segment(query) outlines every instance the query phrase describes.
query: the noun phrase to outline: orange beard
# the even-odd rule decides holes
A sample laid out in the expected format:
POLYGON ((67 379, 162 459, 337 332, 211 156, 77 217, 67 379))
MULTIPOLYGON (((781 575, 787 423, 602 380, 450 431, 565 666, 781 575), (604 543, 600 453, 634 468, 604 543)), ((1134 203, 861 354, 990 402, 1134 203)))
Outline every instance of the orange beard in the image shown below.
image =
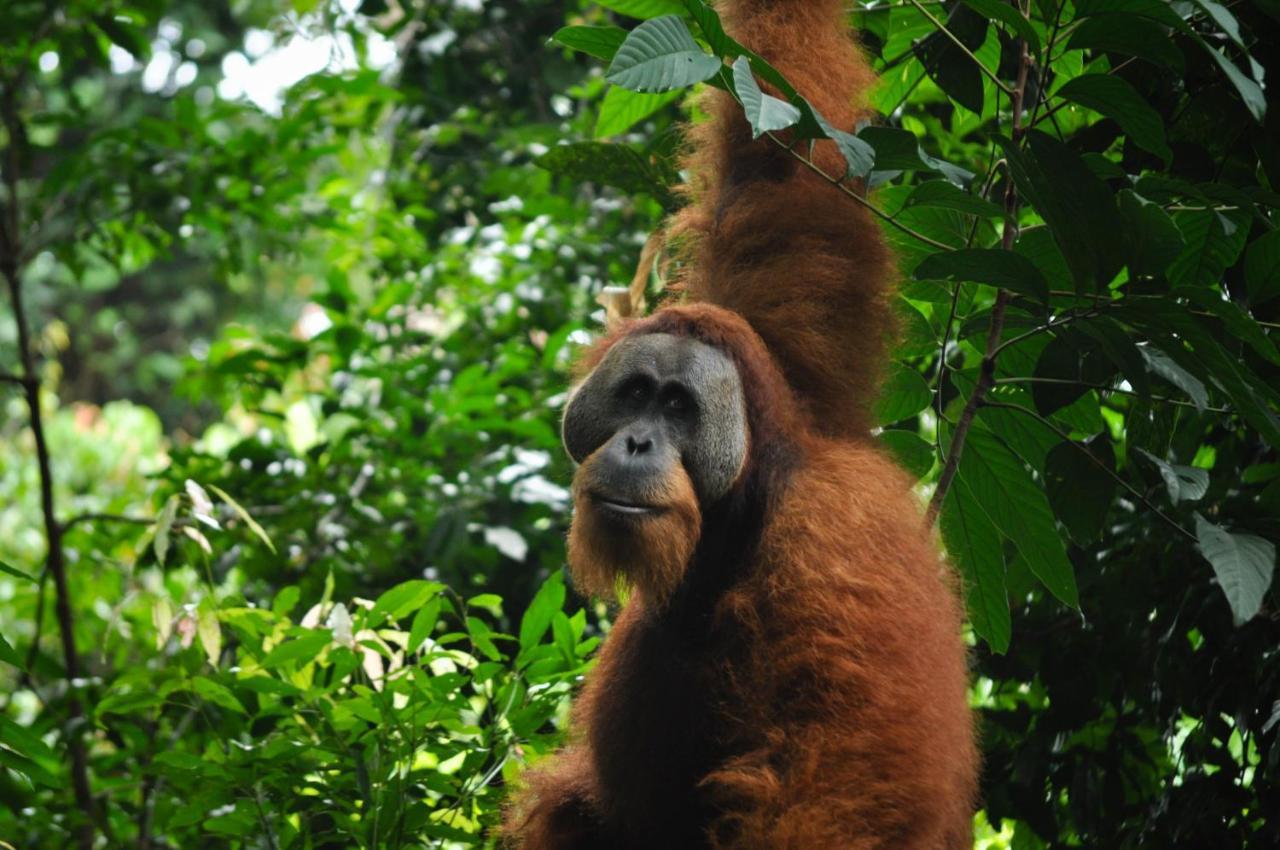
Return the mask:
POLYGON ((572 489, 575 509, 568 540, 568 560, 570 573, 581 593, 610 600, 617 599, 619 586, 630 586, 649 604, 661 607, 680 584, 699 538, 701 515, 692 483, 683 468, 677 465, 661 489, 651 495, 649 503, 664 508, 660 513, 635 517, 618 518, 609 514, 587 495, 585 483, 591 478, 589 456, 575 476, 572 489))

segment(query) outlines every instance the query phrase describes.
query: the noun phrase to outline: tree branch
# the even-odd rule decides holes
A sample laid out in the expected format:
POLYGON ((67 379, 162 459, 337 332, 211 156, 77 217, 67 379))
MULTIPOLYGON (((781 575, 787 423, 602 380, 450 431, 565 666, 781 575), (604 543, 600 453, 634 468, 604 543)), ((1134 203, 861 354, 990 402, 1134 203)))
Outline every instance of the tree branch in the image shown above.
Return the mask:
POLYGON ((25 312, 18 262, 22 246, 21 213, 19 207, 19 142, 23 138, 15 87, 7 85, 0 99, 0 115, 7 137, 4 176, 6 207, 0 231, 4 239, 0 247, 0 274, 6 281, 16 324, 21 371, 39 471, 41 504, 47 545, 46 568, 55 586, 55 611, 59 626, 67 681, 67 721, 64 733, 70 758, 71 781, 74 797, 84 819, 76 828, 77 843, 82 850, 93 850, 96 817, 89 777, 87 752, 83 737, 85 714, 77 691, 81 677, 62 540, 62 530, 56 518, 50 454, 43 423, 39 385, 30 332, 25 312))
MULTIPOLYGON (((1000 289, 992 309, 990 327, 977 385, 962 410, 937 484, 928 506, 925 519, 927 526, 932 527, 936 522, 946 495, 956 474, 968 433, 980 405, 995 381, 996 359, 1003 347, 1001 343, 1005 311, 1011 296, 1008 290, 1000 289)), ((1023 134, 1022 121, 1023 103, 1031 61, 1026 40, 1020 40, 1017 82, 1011 94, 1012 131, 1011 138, 1015 145, 1019 143, 1023 134)), ((1015 182, 1010 174, 1004 198, 1005 221, 1002 236, 1002 250, 1011 250, 1018 235, 1018 217, 1019 203, 1015 182)))
POLYGON ((77 515, 62 523, 61 527, 64 534, 72 529, 75 525, 83 523, 118 523, 150 526, 156 523, 157 517, 130 516, 100 513, 86 513, 77 515))

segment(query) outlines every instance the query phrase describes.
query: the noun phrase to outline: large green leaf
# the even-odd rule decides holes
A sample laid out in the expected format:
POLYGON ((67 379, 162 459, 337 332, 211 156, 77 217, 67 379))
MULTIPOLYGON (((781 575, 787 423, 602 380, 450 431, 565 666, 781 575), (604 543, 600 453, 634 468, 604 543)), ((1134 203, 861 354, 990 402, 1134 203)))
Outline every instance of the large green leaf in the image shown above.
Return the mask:
POLYGON ((762 92, 753 75, 748 57, 741 56, 733 63, 733 80, 735 90, 740 100, 746 117, 752 129, 753 137, 757 138, 764 133, 784 129, 792 126, 800 120, 800 110, 787 102, 762 92))
POLYGON ((958 475, 995 525, 1021 552, 1033 573, 1058 599, 1072 607, 1078 607, 1079 603, 1074 573, 1045 494, 1018 458, 995 437, 977 429, 971 429, 962 451, 958 475))
POLYGON ((894 361, 890 366, 874 409, 877 423, 890 424, 901 421, 918 413, 929 406, 932 396, 931 390, 919 372, 894 361))
POLYGON ((1253 618, 1258 612, 1273 577, 1276 556, 1274 544, 1260 537, 1247 534, 1231 533, 1195 514, 1196 535, 1200 552, 1210 563, 1229 604, 1236 623, 1241 624, 1253 618))
POLYGON ((1170 39, 1165 27, 1147 18, 1128 14, 1104 14, 1085 19, 1075 28, 1067 42, 1068 49, 1076 49, 1118 53, 1141 58, 1157 66, 1181 73, 1185 64, 1184 57, 1174 40, 1170 39))
POLYGON ((949 553, 962 573, 969 618, 975 632, 997 653, 1004 653, 1008 648, 1011 635, 1011 620, 1006 589, 1003 544, 999 533, 964 481, 956 479, 945 499, 939 518, 940 528, 949 553))
POLYGON ((627 89, 640 92, 662 92, 685 87, 706 80, 717 73, 723 66, 719 59, 704 52, 693 38, 682 18, 670 15, 645 21, 629 33, 626 39, 614 56, 606 75, 608 81, 627 89))
POLYGON ((1163 277, 1168 267, 1182 251, 1185 245, 1184 237, 1173 220, 1158 204, 1150 201, 1133 191, 1126 189, 1118 193, 1119 208, 1126 227, 1126 247, 1127 261, 1131 274, 1135 277, 1163 277))
POLYGON ((916 43, 915 53, 928 74, 951 99, 977 114, 981 114, 984 101, 984 76, 971 55, 981 47, 986 37, 988 22, 986 17, 965 6, 953 5, 945 23, 950 34, 935 32, 916 43), (968 51, 961 50, 956 41, 960 42, 968 51))
POLYGON ((1197 501, 1206 494, 1209 484, 1209 473, 1203 469, 1170 463, 1141 448, 1135 450, 1156 467, 1165 485, 1171 501, 1175 505, 1182 501, 1197 501))
POLYGON ((594 135, 598 140, 623 133, 669 104, 683 96, 683 90, 678 89, 668 92, 652 94, 634 92, 617 86, 610 86, 603 99, 594 129, 594 135))
POLYGON ((669 210, 677 207, 677 202, 661 176, 642 153, 627 145, 595 142, 578 142, 553 147, 536 160, 537 166, 580 182, 590 181, 612 186, 630 194, 644 193, 652 196, 669 210))
POLYGON ((575 50, 581 51, 605 61, 610 61, 628 36, 626 30, 615 26, 570 26, 559 29, 551 38, 556 41, 575 50))
POLYGON ((1280 295, 1280 231, 1274 230, 1264 234, 1249 245, 1245 258, 1245 275, 1250 303, 1260 304, 1280 295))
POLYGON ((917 479, 923 478, 933 466, 935 461, 935 447, 913 431, 894 429, 884 429, 878 437, 879 442, 888 449, 896 462, 917 479))
POLYGON ((1029 260, 1017 253, 996 249, 975 249, 933 253, 915 268, 913 275, 916 279, 946 279, 984 283, 1035 298, 1044 304, 1048 303, 1049 287, 1041 273, 1029 260))
POLYGON ((988 218, 998 218, 1004 213, 999 206, 977 195, 967 192, 944 180, 928 180, 917 185, 904 203, 904 208, 919 206, 937 207, 988 218))
POLYGON ((683 11, 683 4, 678 0, 600 0, 600 5, 619 13, 631 17, 641 19, 649 19, 665 15, 680 15, 683 11))
POLYGON ((1099 540, 1118 484, 1114 476, 1115 458, 1111 442, 1103 436, 1084 442, 1061 442, 1049 452, 1045 464, 1044 477, 1047 496, 1054 513, 1077 543, 1085 545, 1099 540))
POLYGON ((1172 285, 1198 287, 1218 283, 1226 269, 1233 265, 1243 249, 1247 237, 1249 222, 1248 213, 1229 213, 1206 209, 1179 212, 1174 219, 1184 237, 1185 247, 1169 267, 1168 276, 1172 285))
POLYGON ((1160 114, 1152 108, 1130 83, 1120 77, 1106 74, 1087 74, 1070 80, 1057 91, 1058 95, 1095 111, 1117 122, 1129 138, 1145 149, 1159 156, 1167 163, 1172 159, 1172 152, 1167 143, 1160 114))
POLYGON ((1062 143, 1039 131, 1033 130, 1027 134, 1028 149, 1024 151, 1007 139, 999 136, 993 137, 1005 155, 1015 182, 1022 196, 1046 221, 1072 270, 1077 286, 1083 291, 1092 291, 1109 283, 1124 261, 1124 227, 1111 192, 1076 153, 1062 143))
POLYGON ((1149 345, 1139 347, 1139 351, 1151 372, 1165 379, 1186 393, 1196 406, 1202 410, 1208 405, 1208 394, 1204 383, 1159 349, 1149 345))

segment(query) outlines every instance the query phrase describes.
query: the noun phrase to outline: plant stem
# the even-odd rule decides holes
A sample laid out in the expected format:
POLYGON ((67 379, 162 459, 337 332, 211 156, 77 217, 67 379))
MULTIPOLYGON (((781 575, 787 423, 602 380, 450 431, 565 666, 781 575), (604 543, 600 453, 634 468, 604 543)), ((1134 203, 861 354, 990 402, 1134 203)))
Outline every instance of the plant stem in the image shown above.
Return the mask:
MULTIPOLYGON (((932 527, 936 522, 946 495, 955 477, 969 430, 986 394, 995 383, 996 358, 1002 348, 1001 343, 1006 308, 1011 296, 1008 290, 1000 289, 992 309, 990 327, 977 385, 961 412, 938 482, 927 508, 925 520, 928 527, 932 527)), ((1030 57, 1026 41, 1020 40, 1019 66, 1016 85, 1011 94, 1011 108, 1013 125, 1011 137, 1014 144, 1018 144, 1023 134, 1022 121, 1023 102, 1030 63, 1030 57)), ((1011 250, 1018 235, 1018 215, 1019 203, 1015 182, 1010 174, 1004 198, 1005 221, 1002 236, 1002 250, 1011 250)))
POLYGON ((40 386, 24 305, 18 262, 21 253, 22 225, 18 199, 19 139, 23 138, 19 122, 15 90, 10 85, 4 93, 0 111, 7 137, 4 179, 6 190, 6 206, 0 245, 0 273, 7 285, 16 324, 21 374, 39 471, 41 505, 47 545, 46 569, 53 579, 55 590, 55 611, 59 626, 68 688, 65 736, 70 759, 72 790, 84 820, 76 828, 77 843, 82 850, 92 850, 95 837, 95 811, 89 779, 87 751, 83 739, 85 716, 77 691, 81 677, 62 542, 62 530, 56 518, 52 469, 41 409, 40 386))

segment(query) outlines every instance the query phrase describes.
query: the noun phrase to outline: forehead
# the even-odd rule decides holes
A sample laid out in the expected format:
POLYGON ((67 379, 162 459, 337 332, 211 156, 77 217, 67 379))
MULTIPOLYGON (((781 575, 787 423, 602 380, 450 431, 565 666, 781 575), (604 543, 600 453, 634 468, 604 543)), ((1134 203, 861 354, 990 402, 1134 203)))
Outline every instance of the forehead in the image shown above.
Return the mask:
POLYGON ((690 380, 718 377, 733 371, 732 363, 725 354, 711 346, 689 337, 660 333, 639 335, 622 339, 609 352, 600 365, 600 370, 615 373, 644 371, 661 380, 679 378, 690 380))

